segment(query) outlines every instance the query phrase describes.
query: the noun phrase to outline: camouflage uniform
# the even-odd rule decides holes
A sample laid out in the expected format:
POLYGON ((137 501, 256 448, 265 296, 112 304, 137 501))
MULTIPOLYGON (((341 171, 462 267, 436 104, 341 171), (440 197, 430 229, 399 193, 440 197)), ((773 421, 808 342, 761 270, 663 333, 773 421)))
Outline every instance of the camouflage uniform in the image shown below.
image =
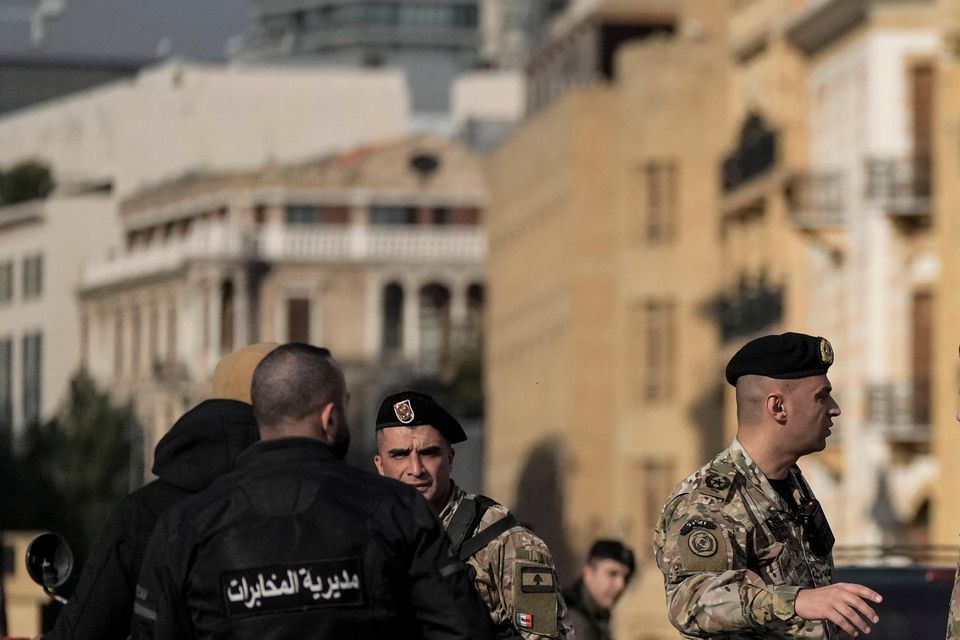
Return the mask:
MULTIPOLYGON (((475 587, 489 610, 494 623, 501 628, 512 625, 520 637, 526 640, 540 640, 545 637, 569 640, 573 638, 573 632, 567 621, 567 610, 561 594, 551 553, 543 541, 527 529, 519 525, 509 529, 466 561, 475 573, 475 587), (515 589, 515 577, 524 567, 547 569, 554 593, 544 593, 541 587, 532 592, 522 589, 515 589), (517 627, 517 615, 523 616, 529 614, 532 626, 525 630, 517 627)), ((470 496, 452 481, 451 497, 438 516, 447 529, 454 515, 464 499, 470 496)), ((485 512, 476 531, 480 532, 508 515, 508 510, 501 505, 493 505, 485 512)))
POLYGON ((952 591, 948 616, 946 640, 960 640, 960 565, 958 565, 957 577, 952 591))
MULTIPOLYGON (((664 506, 654 539, 655 557, 664 576, 669 618, 686 638, 840 638, 840 633, 833 623, 803 620, 794 614, 795 594, 802 588, 828 586, 832 581, 832 556, 817 556, 804 538, 802 529, 789 507, 736 439, 730 447, 681 483, 664 506)), ((799 496, 798 480, 791 474, 795 497, 799 496)))

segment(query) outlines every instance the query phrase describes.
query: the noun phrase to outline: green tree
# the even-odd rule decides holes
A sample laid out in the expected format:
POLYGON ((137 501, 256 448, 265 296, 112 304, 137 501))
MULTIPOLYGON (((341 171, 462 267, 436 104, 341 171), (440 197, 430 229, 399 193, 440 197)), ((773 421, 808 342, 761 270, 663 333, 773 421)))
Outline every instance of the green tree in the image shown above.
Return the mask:
POLYGON ((0 173, 0 204, 10 205, 34 199, 47 197, 55 186, 50 168, 45 164, 36 160, 25 160, 15 165, 8 170, 0 173))
MULTIPOLYGON (((69 537, 84 549, 96 540, 117 504, 129 492, 131 481, 131 448, 136 426, 131 406, 120 407, 114 404, 108 393, 97 388, 87 372, 81 371, 71 380, 68 398, 58 415, 46 424, 34 426, 29 432, 25 462, 37 469, 41 476, 53 487, 65 506, 65 519, 73 531, 69 537)), ((133 473, 139 476, 139 467, 133 473)))

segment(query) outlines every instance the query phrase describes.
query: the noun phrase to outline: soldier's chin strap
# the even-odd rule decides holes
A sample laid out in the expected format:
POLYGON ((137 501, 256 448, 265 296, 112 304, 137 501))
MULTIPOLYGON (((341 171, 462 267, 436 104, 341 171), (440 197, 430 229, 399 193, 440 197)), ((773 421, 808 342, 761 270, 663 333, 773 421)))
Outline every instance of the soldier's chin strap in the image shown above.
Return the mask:
POLYGON ((479 494, 473 498, 464 498, 451 520, 450 524, 447 528, 447 533, 451 541, 452 552, 458 556, 461 561, 465 561, 485 547, 495 539, 510 529, 518 525, 516 518, 510 514, 473 536, 485 513, 491 506, 499 504, 490 498, 479 494))

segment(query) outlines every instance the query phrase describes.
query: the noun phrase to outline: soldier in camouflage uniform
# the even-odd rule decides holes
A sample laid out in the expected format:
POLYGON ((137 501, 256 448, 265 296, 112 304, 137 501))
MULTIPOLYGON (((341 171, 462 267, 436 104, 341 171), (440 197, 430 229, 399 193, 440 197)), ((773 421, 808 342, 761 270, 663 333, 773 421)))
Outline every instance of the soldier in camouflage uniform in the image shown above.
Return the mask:
POLYGON ((737 388, 738 434, 732 445, 684 481, 674 491, 664 507, 654 538, 655 557, 664 576, 669 618, 686 638, 840 638, 839 627, 851 635, 870 632, 867 621, 876 623, 879 618, 867 602, 881 602, 880 594, 860 585, 832 583, 832 554, 833 536, 818 504, 795 463, 800 456, 824 449, 833 418, 841 414, 825 373, 834 360, 831 346, 825 339, 794 333, 763 337, 746 344, 731 360, 726 369, 726 380, 737 388))
POLYGON ((389 396, 381 404, 377 419, 378 452, 374 460, 380 474, 400 480, 416 488, 436 510, 451 539, 452 548, 467 564, 474 576, 474 583, 498 630, 498 639, 521 638, 528 640, 547 638, 569 639, 574 636, 566 620, 567 611, 560 590, 551 553, 543 540, 519 524, 506 508, 485 496, 466 494, 450 477, 454 455, 453 444, 467 440, 459 422, 427 395, 409 391, 389 396))

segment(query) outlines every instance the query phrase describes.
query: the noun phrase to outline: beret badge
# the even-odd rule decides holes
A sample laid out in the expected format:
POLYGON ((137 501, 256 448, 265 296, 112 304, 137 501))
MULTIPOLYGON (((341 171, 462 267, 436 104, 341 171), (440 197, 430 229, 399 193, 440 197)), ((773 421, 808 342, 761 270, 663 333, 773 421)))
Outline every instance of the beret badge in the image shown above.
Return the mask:
POLYGON ((413 408, 409 399, 405 399, 394 404, 393 409, 394 413, 399 421, 404 424, 408 424, 413 421, 415 416, 413 408))
POLYGON ((826 338, 821 338, 819 346, 821 359, 823 363, 829 365, 833 363, 834 359, 834 352, 831 344, 826 338))

